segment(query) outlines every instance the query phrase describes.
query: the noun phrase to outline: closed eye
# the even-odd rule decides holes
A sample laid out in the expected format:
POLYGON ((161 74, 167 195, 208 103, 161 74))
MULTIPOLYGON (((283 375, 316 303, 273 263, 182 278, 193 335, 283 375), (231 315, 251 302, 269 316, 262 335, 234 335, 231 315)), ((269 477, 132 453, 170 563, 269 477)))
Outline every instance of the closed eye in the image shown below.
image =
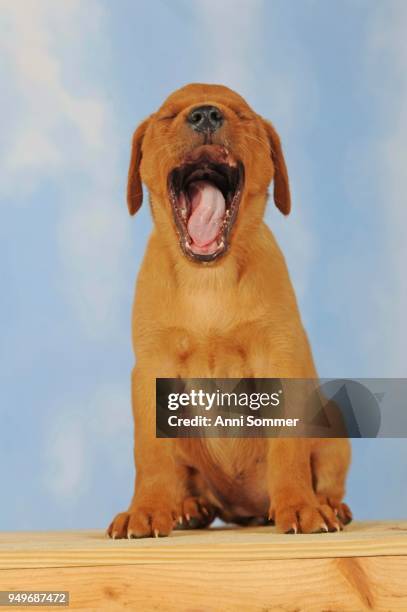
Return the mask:
POLYGON ((243 121, 248 121, 253 120, 253 116, 247 113, 240 111, 235 111, 239 119, 243 121))
POLYGON ((168 121, 176 118, 177 114, 176 113, 174 114, 166 115, 158 117, 157 120, 160 121, 168 121))

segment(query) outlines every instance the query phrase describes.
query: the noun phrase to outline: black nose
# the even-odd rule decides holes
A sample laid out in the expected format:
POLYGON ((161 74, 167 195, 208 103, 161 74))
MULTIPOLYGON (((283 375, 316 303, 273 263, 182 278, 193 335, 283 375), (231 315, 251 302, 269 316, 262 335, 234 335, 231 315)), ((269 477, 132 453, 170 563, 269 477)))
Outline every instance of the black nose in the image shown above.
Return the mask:
POLYGON ((187 117, 187 121, 194 130, 200 132, 214 132, 220 128, 224 120, 223 115, 217 107, 209 105, 197 107, 191 111, 187 117))

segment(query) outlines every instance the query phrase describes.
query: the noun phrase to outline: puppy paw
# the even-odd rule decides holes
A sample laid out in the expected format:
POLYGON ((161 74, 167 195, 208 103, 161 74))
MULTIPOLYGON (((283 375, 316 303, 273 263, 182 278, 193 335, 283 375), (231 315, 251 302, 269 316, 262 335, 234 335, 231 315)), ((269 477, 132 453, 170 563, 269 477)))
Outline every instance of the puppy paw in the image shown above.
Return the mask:
POLYGON ((319 495, 318 498, 321 504, 325 504, 331 507, 335 514, 339 520, 342 526, 349 524, 353 519, 353 515, 348 505, 342 502, 337 501, 331 498, 325 496, 319 495))
POLYGON ((216 516, 216 510, 205 498, 191 496, 186 498, 185 498, 182 504, 182 513, 178 518, 177 529, 193 529, 204 528, 210 525, 216 516))
POLYGON ((339 503, 338 505, 337 503, 336 509, 334 506, 334 511, 337 515, 342 524, 345 525, 349 524, 353 519, 353 515, 352 512, 347 504, 343 503, 339 503))
POLYGON ((316 533, 323 533, 339 531, 342 529, 341 523, 332 508, 328 504, 308 503, 295 505, 283 506, 271 509, 269 519, 274 522, 278 532, 289 534, 294 534, 301 533, 305 534, 316 533))
POLYGON ((127 512, 119 513, 113 520, 107 530, 107 534, 111 539, 128 538, 160 537, 169 535, 173 528, 177 513, 169 509, 163 509, 139 506, 127 512))

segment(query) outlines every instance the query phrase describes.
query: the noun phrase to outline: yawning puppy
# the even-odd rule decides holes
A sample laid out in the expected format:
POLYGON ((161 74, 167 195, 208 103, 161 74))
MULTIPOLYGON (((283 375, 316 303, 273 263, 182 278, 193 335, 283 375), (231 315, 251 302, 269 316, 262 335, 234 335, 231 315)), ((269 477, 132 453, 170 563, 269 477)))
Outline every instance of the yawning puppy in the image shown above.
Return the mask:
POLYGON ((200 261, 212 261, 226 251, 228 235, 236 218, 243 186, 244 168, 223 145, 205 144, 196 148, 187 155, 183 164, 172 171, 169 176, 169 192, 181 241, 180 242, 185 254, 193 259, 200 261))
POLYGON ((135 427, 136 482, 134 495, 128 510, 117 515, 107 531, 111 537, 138 537, 169 534, 177 521, 195 526, 208 525, 215 516, 238 523, 274 521, 279 531, 307 533, 339 529, 352 518, 349 509, 342 502, 350 453, 347 439, 157 439, 155 435, 155 377, 171 378, 240 377, 318 378, 282 253, 263 219, 269 183, 274 182, 274 202, 284 215, 290 212, 290 194, 286 167, 278 135, 272 125, 257 115, 239 95, 224 86, 191 84, 173 93, 157 112, 143 122, 134 133, 128 183, 128 207, 133 215, 142 203, 142 180, 149 189, 154 227, 138 278, 133 313, 133 344, 137 363, 132 374, 132 398, 135 427))

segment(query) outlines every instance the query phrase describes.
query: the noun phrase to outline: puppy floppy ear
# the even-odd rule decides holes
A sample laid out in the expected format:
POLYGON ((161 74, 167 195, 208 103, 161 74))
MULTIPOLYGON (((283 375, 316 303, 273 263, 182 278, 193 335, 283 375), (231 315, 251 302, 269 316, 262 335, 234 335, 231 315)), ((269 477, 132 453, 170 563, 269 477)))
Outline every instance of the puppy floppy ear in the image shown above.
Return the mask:
POLYGON ((275 170, 274 179, 274 191, 273 193, 274 201, 279 210, 285 215, 289 214, 291 207, 291 200, 288 175, 285 159, 283 153, 280 139, 272 124, 268 121, 263 119, 264 125, 267 132, 270 144, 271 155, 275 170))
POLYGON ((137 212, 141 205, 143 196, 142 185, 140 174, 140 165, 142 157, 142 141, 151 117, 147 117, 138 127, 133 135, 132 142, 131 156, 128 174, 127 195, 127 203, 130 214, 133 215, 137 212))

